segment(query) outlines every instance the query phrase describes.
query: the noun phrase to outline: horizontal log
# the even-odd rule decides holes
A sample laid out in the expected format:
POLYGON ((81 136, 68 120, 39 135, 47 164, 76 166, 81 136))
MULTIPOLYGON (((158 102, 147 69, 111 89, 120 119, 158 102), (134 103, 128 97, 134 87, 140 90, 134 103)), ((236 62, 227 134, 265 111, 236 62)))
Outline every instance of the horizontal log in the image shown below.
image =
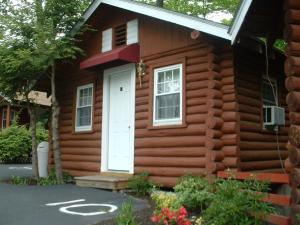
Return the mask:
POLYGON ((223 145, 223 142, 219 139, 210 139, 210 138, 206 140, 205 143, 205 147, 209 150, 218 150, 222 149, 223 145))
POLYGON ((184 136, 188 136, 204 135, 206 130, 206 126, 203 124, 191 124, 187 126, 189 127, 183 128, 161 129, 155 129, 151 130, 147 129, 136 129, 135 132, 135 136, 136 138, 151 137, 157 137, 184 136))
POLYGON ((207 100, 205 97, 200 97, 198 98, 191 98, 186 100, 186 104, 188 107, 191 106, 205 105, 207 100))
POLYGON ((99 155, 75 155, 65 154, 61 154, 61 159, 62 161, 66 161, 83 162, 96 162, 100 163, 100 159, 99 155))
POLYGON ((141 112, 145 112, 149 111, 149 107, 148 104, 143 104, 145 105, 139 105, 135 107, 135 109, 136 113, 141 112))
POLYGON ((289 91, 300 91, 300 77, 297 77, 292 76, 288 77, 285 81, 285 86, 288 90, 289 91))
POLYGON ((234 66, 234 62, 233 59, 225 59, 220 62, 220 66, 224 69, 226 68, 230 68, 234 66))
POLYGON ((294 168, 293 170, 292 168, 291 175, 291 182, 293 187, 298 188, 300 187, 300 168, 294 168))
POLYGON ((186 122, 189 124, 195 123, 200 124, 198 123, 203 123, 205 122, 207 118, 207 114, 193 114, 191 115, 186 115, 186 122))
POLYGON ((296 146, 293 146, 289 141, 287 145, 289 159, 292 164, 296 166, 300 165, 300 149, 295 147, 296 146))
POLYGON ((223 124, 223 120, 220 118, 214 117, 210 117, 206 119, 206 124, 208 128, 213 129, 219 129, 221 128, 223 124))
POLYGON ((222 127, 221 129, 223 133, 223 134, 227 134, 236 133, 238 129, 238 123, 236 122, 224 122, 222 127))
POLYGON ((286 159, 288 155, 287 151, 268 150, 253 150, 243 151, 244 150, 240 151, 240 156, 242 160, 242 161, 246 162, 247 161, 254 161, 267 160, 280 159, 280 158, 284 160, 286 159), (279 155, 280 153, 280 156, 279 155))
MULTIPOLYGON (((218 138, 218 139, 222 137, 222 132, 219 130, 210 129, 206 129, 205 134, 206 132, 206 137, 214 139, 212 138, 218 138)), ((206 128, 206 125, 205 126, 206 128)))
POLYGON ((161 185, 163 187, 171 188, 173 187, 178 183, 180 178, 176 177, 170 177, 154 176, 150 176, 149 179, 154 182, 161 185))
POLYGON ((268 150, 268 149, 273 150, 278 148, 279 147, 281 149, 285 149, 286 142, 285 144, 285 142, 277 144, 278 143, 272 142, 261 142, 257 141, 253 142, 245 141, 241 141, 240 144, 240 148, 244 150, 259 150, 263 149, 268 150))
POLYGON ((223 152, 218 150, 219 151, 217 151, 211 150, 213 151, 208 151, 206 155, 206 159, 209 159, 209 161, 216 162, 221 162, 224 158, 224 154, 223 152))
POLYGON ((217 171, 221 171, 225 170, 225 167, 223 163, 221 162, 211 162, 206 164, 207 173, 209 174, 213 174, 217 172, 217 171))
POLYGON ((189 57, 186 62, 186 65, 192 65, 204 63, 209 62, 213 62, 217 61, 217 59, 216 55, 212 53, 208 53, 207 55, 202 56, 202 55, 194 57, 189 57))
POLYGON ((226 122, 237 122, 238 118, 238 113, 236 112, 223 112, 222 117, 223 121, 226 122))
POLYGON ((291 41, 300 42, 300 25, 290 25, 286 27, 285 34, 285 39, 289 41, 291 41))
POLYGON ((198 81, 188 82, 186 85, 186 90, 192 90, 203 89, 208 88, 209 84, 208 80, 203 80, 205 81, 198 81))
POLYGON ((79 170, 75 170, 65 169, 62 171, 69 173, 70 175, 75 177, 86 176, 99 175, 99 172, 85 171, 79 170))
POLYGON ((234 84, 235 80, 233 79, 235 79, 234 76, 227 76, 229 77, 224 77, 221 81, 223 86, 224 85, 230 85, 234 84))
POLYGON ((136 148, 135 151, 135 156, 143 156, 162 157, 168 157, 166 156, 173 157, 204 157, 207 150, 205 147, 174 147, 170 148, 136 148))
POLYGON ((300 113, 298 112, 290 112, 289 115, 289 119, 291 124, 296 125, 300 125, 300 113))
POLYGON ((240 112, 240 120, 245 121, 253 122, 257 123, 261 123, 262 118, 261 118, 260 114, 253 114, 242 112, 240 112))
POLYGON ((237 146, 223 146, 222 150, 224 153, 225 157, 237 157, 237 156, 239 153, 239 147, 237 146))
POLYGON ((245 171, 249 171, 260 170, 276 168, 280 168, 281 166, 280 160, 269 160, 267 161, 256 161, 244 162, 240 162, 240 166, 241 170, 245 171))
POLYGON ((216 80, 209 80, 208 83, 208 88, 213 89, 220 90, 222 86, 222 83, 220 81, 216 80))
POLYGON ((135 159, 135 166, 148 166, 167 167, 194 167, 203 168, 205 167, 206 159, 205 157, 146 157, 136 156, 135 159))
POLYGON ((72 141, 70 140, 78 141, 93 140, 97 140, 98 142, 101 138, 101 133, 97 132, 93 132, 95 133, 83 133, 67 134, 62 134, 60 135, 60 139, 62 142, 65 141, 72 141))
POLYGON ((147 111, 143 112, 136 112, 135 115, 135 120, 147 120, 149 116, 149 112, 147 111))
POLYGON ((189 73, 186 74, 186 82, 200 81, 213 80, 219 80, 221 79, 221 75, 219 73, 212 71, 207 71, 205 72, 189 73))
POLYGON ((135 121, 135 129, 143 129, 147 128, 148 124, 148 121, 146 120, 142 120, 138 121, 135 121))
MULTIPOLYGON (((276 142, 277 140, 277 138, 275 134, 262 133, 252 132, 245 132, 245 131, 240 133, 241 140, 248 141, 257 141, 272 142, 276 142)), ((288 140, 287 134, 285 135, 280 135, 278 138, 280 142, 287 142, 288 140)))
POLYGON ((299 0, 286 0, 285 3, 286 8, 289 9, 300 9, 299 0))
POLYGON ((227 93, 223 92, 223 96, 222 100, 225 102, 232 102, 237 101, 237 96, 235 92, 233 91, 229 91, 231 92, 226 94, 227 93))
MULTIPOLYGON (((233 67, 223 68, 223 66, 221 72, 222 76, 227 77, 228 77, 232 76, 233 78, 234 74, 234 70, 233 67)), ((225 82, 224 83, 225 85, 225 82)))
POLYGON ((289 142, 297 148, 300 148, 300 126, 294 125, 292 125, 289 130, 289 142))
POLYGON ((180 136, 178 137, 174 137, 154 138, 156 137, 150 138, 144 138, 136 139, 135 142, 135 147, 138 148, 144 148, 153 147, 151 148, 160 147, 193 147, 204 146, 206 139, 205 137, 193 136, 180 136))
POLYGON ((288 44, 287 51, 288 55, 293 56, 291 55, 296 56, 300 56, 300 43, 298 42, 291 42, 288 44))
POLYGON ((72 147, 77 148, 75 147, 92 148, 100 148, 100 140, 92 140, 94 141, 90 140, 89 141, 83 140, 77 141, 73 141, 67 140, 69 141, 64 140, 66 141, 61 141, 61 146, 62 148, 67 147, 72 147))
POLYGON ((207 117, 216 117, 220 118, 222 117, 222 113, 223 113, 222 109, 213 108, 209 108, 207 113, 207 117))
MULTIPOLYGON (((225 138, 227 139, 223 138, 222 141, 224 146, 233 146, 238 145, 239 141, 237 137, 233 138, 225 138)), ((237 136, 236 133, 235 136, 237 136)))
POLYGON ((300 111, 300 92, 292 91, 294 92, 291 92, 287 95, 286 100, 287 103, 290 111, 300 111))
POLYGON ((262 130, 262 125, 255 122, 243 121, 242 119, 240 122, 240 129, 241 131, 252 132, 261 132, 262 130))
POLYGON ((238 100, 240 103, 248 105, 254 107, 252 106, 256 107, 260 107, 261 105, 261 100, 253 97, 248 97, 240 95, 238 95, 238 100))
POLYGON ((206 105, 196 105, 198 106, 193 106, 187 107, 186 112, 188 114, 194 114, 203 113, 207 113, 208 109, 206 105))
POLYGON ((223 103, 223 101, 219 99, 208 99, 207 102, 206 106, 208 107, 206 108, 211 108, 222 109, 223 103))
POLYGON ((261 97, 261 93, 258 91, 254 89, 242 87, 238 87, 237 90, 238 94, 241 95, 246 96, 250 96, 254 98, 260 99, 261 97))
POLYGON ((290 9, 292 10, 288 10, 285 15, 285 19, 286 23, 300 24, 300 10, 294 9, 290 9))
POLYGON ((238 108, 238 103, 236 102, 224 102, 223 105, 222 109, 224 110, 222 111, 236 111, 238 108))
POLYGON ((224 166, 227 168, 237 168, 239 163, 239 158, 237 157, 225 157, 223 161, 224 166))
POLYGON ((249 105, 245 104, 241 104, 240 102, 239 107, 239 111, 242 112, 243 112, 256 115, 260 115, 261 113, 261 108, 259 107, 253 107, 249 105))
POLYGON ((214 69, 219 67, 215 64, 207 62, 207 63, 198 64, 189 66, 186 67, 186 73, 198 73, 208 71, 214 71, 216 70, 214 69))
POLYGON ((93 172, 100 172, 100 163, 92 162, 84 162, 66 161, 62 161, 62 166, 65 171, 65 169, 70 170, 79 170, 93 172))
POLYGON ((83 155, 98 155, 99 159, 100 157, 100 152, 101 152, 100 148, 85 148, 77 147, 69 148, 63 147, 65 148, 61 148, 61 152, 62 154, 66 154, 83 155))
POLYGON ((201 176, 205 175, 206 171, 206 169, 204 168, 188 168, 168 167, 148 167, 138 166, 136 167, 135 168, 135 173, 139 173, 138 174, 145 172, 147 172, 151 175, 149 176, 160 176, 165 177, 163 176, 172 177, 180 177, 188 174, 189 175, 196 175, 201 176))

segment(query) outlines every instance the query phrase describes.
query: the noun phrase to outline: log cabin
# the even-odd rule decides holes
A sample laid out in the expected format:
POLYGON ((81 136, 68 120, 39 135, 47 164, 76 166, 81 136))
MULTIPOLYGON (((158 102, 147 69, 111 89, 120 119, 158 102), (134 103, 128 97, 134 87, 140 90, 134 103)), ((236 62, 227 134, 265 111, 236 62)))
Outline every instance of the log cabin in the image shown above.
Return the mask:
MULTIPOLYGON (((16 97, 16 99, 12 101, 7 98, 3 96, 0 96, 0 130, 4 129, 11 126, 17 115, 18 119, 18 124, 23 125, 29 126, 30 120, 30 116, 26 108, 24 108, 25 100, 20 96, 16 97)), ((32 91, 29 95, 29 99, 31 100, 32 104, 35 104, 39 106, 38 111, 39 114, 42 114, 48 111, 51 104, 51 98, 47 96, 47 92, 32 91)))
MULTIPOLYGON (((235 171, 267 172, 290 174, 292 182, 293 208, 300 211, 300 149, 300 80, 300 31, 300 0, 243 0, 231 27, 226 26, 203 19, 128 0, 101 0, 93 2, 84 15, 84 21, 78 23, 72 31, 78 30, 84 23, 95 29, 82 34, 80 46, 86 54, 71 65, 65 65, 59 68, 57 81, 59 102, 61 107, 60 129, 61 156, 63 169, 75 176, 97 175, 101 173, 118 174, 138 174, 145 171, 150 174, 150 178, 164 186, 172 188, 180 177, 186 174, 203 175, 213 175, 228 168, 235 171), (276 38, 284 38, 289 45, 285 54, 272 47, 276 38)), ((53 166, 53 156, 51 152, 49 163, 53 166)))

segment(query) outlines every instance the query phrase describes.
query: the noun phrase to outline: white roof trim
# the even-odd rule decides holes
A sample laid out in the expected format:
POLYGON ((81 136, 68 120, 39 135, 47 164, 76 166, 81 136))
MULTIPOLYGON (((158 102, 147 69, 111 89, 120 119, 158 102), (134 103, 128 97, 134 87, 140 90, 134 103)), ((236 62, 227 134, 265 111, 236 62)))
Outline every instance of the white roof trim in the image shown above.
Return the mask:
POLYGON ((252 1, 253 0, 243 0, 241 3, 239 10, 238 10, 235 18, 231 27, 228 32, 231 37, 231 40, 232 44, 234 43, 242 25, 245 19, 247 13, 251 5, 252 1))
POLYGON ((186 27, 206 33, 228 40, 234 43, 240 29, 247 13, 252 2, 252 0, 243 0, 240 7, 235 19, 231 28, 222 24, 200 18, 179 13, 168 10, 161 8, 137 2, 130 0, 94 0, 93 2, 83 15, 83 20, 77 23, 73 29, 72 28, 71 34, 75 34, 79 29, 91 16, 95 11, 102 3, 133 12, 141 14, 162 20, 186 27))

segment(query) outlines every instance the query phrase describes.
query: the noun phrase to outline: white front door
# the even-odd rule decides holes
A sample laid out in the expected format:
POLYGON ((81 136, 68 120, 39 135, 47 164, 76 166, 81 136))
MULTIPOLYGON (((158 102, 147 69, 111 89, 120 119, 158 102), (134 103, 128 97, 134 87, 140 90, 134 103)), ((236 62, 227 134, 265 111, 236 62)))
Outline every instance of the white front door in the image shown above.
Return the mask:
POLYGON ((103 118, 103 123, 106 119, 107 122, 102 133, 102 138, 106 138, 103 148, 106 148, 106 153, 102 154, 102 164, 106 160, 106 168, 103 170, 110 171, 116 171, 133 172, 134 138, 134 115, 135 109, 134 105, 135 87, 135 77, 134 68, 132 65, 128 65, 108 70, 105 71, 104 78, 104 96, 103 107, 107 114, 103 118))

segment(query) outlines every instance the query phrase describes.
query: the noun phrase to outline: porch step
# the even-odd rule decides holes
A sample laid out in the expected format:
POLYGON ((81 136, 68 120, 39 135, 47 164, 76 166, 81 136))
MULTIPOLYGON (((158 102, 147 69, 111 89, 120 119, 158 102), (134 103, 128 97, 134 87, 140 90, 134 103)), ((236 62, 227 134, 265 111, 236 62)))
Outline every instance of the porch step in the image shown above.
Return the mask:
POLYGON ((119 173, 100 173, 102 174, 90 176, 76 177, 75 178, 76 185, 82 187, 90 187, 94 188, 105 189, 115 191, 122 190, 127 188, 129 179, 132 175, 125 174, 119 173))

